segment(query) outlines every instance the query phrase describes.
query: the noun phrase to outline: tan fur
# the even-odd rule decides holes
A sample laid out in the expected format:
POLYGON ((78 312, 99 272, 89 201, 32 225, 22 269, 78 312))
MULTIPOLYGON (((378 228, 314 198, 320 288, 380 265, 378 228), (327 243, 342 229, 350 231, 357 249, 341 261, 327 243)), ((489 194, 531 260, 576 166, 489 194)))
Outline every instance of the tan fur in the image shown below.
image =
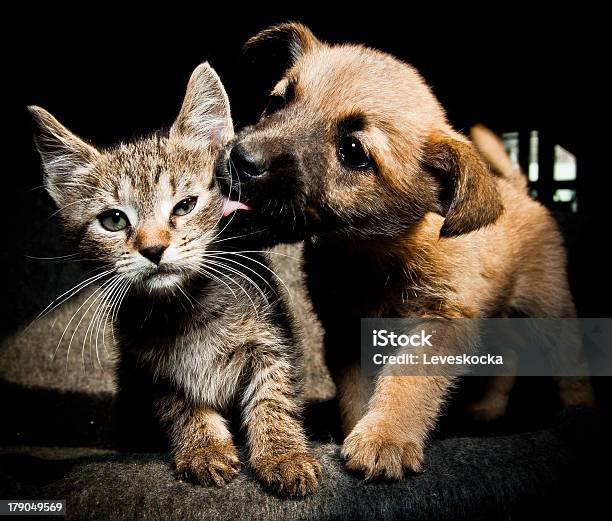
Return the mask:
POLYGON ((487 163, 496 171, 506 178, 514 181, 521 186, 526 186, 527 182, 527 178, 521 170, 514 165, 505 150, 504 144, 500 138, 488 128, 483 125, 475 125, 470 130, 470 138, 487 163))
MULTIPOLYGON (((470 141, 451 128, 438 101, 415 69, 384 53, 358 45, 329 45, 318 40, 301 24, 281 24, 251 38, 246 50, 262 48, 276 41, 290 46, 290 67, 272 92, 279 97, 294 89, 286 104, 237 136, 240 146, 267 160, 267 174, 242 185, 244 197, 256 208, 258 190, 268 197, 277 182, 287 187, 287 176, 301 188, 297 203, 282 191, 283 205, 297 205, 311 229, 305 245, 305 268, 309 292, 326 333, 327 356, 338 390, 346 436, 342 451, 349 468, 370 477, 400 478, 406 469, 421 470, 426 439, 435 424, 446 395, 453 382, 452 376, 397 376, 388 367, 372 382, 363 377, 358 368, 359 345, 345 338, 361 317, 402 316, 441 321, 443 344, 436 349, 448 353, 476 350, 479 340, 474 321, 445 321, 454 318, 505 317, 517 312, 534 317, 574 317, 575 311, 566 276, 566 262, 560 233, 551 215, 542 205, 530 199, 524 187, 509 170, 507 158, 501 158, 497 142, 477 131, 483 154, 492 149, 490 162, 500 169, 502 176, 493 176, 470 141), (365 122, 350 133, 360 141, 376 165, 356 172, 342 162, 338 150, 343 121, 354 115, 365 122), (272 168, 276 157, 282 157, 284 168, 276 173, 272 168)), ((592 404, 592 392, 585 378, 568 387, 560 382, 564 403, 592 404)), ((507 381, 494 391, 507 397, 507 381)))
MULTIPOLYGON (((468 412, 476 419, 482 421, 491 421, 502 417, 505 413, 509 402, 510 394, 514 386, 516 379, 516 373, 518 369, 518 357, 515 351, 510 349, 504 349, 503 355, 504 361, 503 374, 496 375, 489 378, 483 394, 480 399, 469 405, 468 412)), ((522 341, 519 337, 516 341, 520 342, 522 341)))

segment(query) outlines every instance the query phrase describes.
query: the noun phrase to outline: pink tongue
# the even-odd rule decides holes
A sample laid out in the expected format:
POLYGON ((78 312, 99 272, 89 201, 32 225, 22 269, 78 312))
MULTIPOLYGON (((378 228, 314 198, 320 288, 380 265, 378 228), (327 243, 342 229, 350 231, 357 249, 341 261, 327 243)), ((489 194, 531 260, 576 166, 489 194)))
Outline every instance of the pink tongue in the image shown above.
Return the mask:
POLYGON ((246 204, 241 202, 228 199, 224 197, 223 205, 223 217, 226 217, 230 215, 234 212, 238 210, 244 210, 248 211, 252 208, 246 204))

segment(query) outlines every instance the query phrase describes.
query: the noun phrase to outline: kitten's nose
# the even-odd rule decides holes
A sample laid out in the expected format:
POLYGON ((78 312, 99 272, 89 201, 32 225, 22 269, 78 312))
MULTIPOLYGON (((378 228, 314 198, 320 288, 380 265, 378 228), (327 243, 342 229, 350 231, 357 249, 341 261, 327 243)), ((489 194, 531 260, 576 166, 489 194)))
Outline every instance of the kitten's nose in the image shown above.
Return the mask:
POLYGON ((160 262, 164 252, 168 246, 161 244, 157 245, 151 246, 139 250, 140 254, 152 262, 158 265, 160 262))

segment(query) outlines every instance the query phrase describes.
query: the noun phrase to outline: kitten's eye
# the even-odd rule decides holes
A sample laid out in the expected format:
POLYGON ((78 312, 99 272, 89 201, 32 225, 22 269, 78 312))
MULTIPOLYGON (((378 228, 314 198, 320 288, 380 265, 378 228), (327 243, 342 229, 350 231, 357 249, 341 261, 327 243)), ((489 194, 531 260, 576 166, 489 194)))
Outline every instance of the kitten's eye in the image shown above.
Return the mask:
POLYGON ((340 159, 348 168, 356 170, 364 170, 371 166, 371 161, 370 157, 359 140, 353 136, 346 136, 339 141, 338 152, 340 159))
POLYGON ((114 232, 123 230, 129 225, 129 221, 126 215, 122 211, 118 210, 109 210, 102 213, 98 218, 100 223, 106 230, 114 232))
POLYGON ((183 216, 189 213, 193 210, 195 206, 197 201, 197 197, 188 197, 177 204, 173 209, 172 214, 176 216, 183 216))

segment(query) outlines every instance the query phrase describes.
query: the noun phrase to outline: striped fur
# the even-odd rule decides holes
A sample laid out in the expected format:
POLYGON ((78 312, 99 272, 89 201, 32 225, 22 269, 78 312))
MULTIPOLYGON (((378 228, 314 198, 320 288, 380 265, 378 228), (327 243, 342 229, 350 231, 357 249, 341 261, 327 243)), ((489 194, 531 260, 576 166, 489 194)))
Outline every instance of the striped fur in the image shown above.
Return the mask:
POLYGON ((219 77, 204 63, 192 75, 180 114, 168 134, 161 133, 101 151, 79 139, 42 108, 30 107, 39 127, 37 141, 45 172, 45 185, 58 206, 67 235, 74 240, 84 257, 97 259, 102 274, 96 316, 114 319, 119 351, 117 408, 122 446, 143 451, 158 425, 172 447, 178 474, 203 484, 222 485, 236 475, 241 465, 224 417, 236 406, 240 408, 251 454, 250 463, 265 484, 280 494, 298 498, 316 489, 320 478, 320 466, 310 453, 300 418, 300 351, 289 312, 266 258, 258 253, 233 251, 221 241, 223 200, 217 191, 213 173, 217 153, 233 133, 229 104, 219 77), (102 217, 109 210, 122 212, 129 224, 120 230, 108 230, 102 217), (176 214, 177 203, 196 200, 192 208, 184 214, 176 214), (162 249, 157 263, 144 254, 152 248, 162 249))

